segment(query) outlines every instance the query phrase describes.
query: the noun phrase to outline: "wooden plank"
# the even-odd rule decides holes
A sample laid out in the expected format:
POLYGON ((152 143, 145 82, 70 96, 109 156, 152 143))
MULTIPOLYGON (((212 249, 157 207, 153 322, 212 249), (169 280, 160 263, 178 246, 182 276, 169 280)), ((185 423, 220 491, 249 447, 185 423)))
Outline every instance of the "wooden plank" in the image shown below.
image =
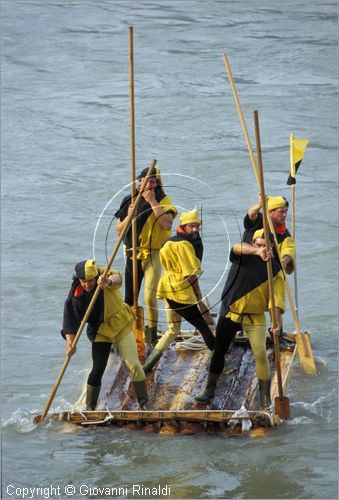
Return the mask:
MULTIPOLYGON (((68 412, 55 413, 50 415, 48 419, 64 423, 84 426, 117 425, 137 425, 137 428, 143 428, 148 424, 155 424, 154 430, 169 434, 174 429, 176 433, 192 434, 206 429, 218 432, 225 432, 226 430, 233 435, 242 431, 242 420, 251 421, 250 429, 255 429, 259 427, 268 428, 273 426, 273 420, 272 415, 268 412, 250 411, 245 415, 236 415, 236 410, 224 411, 213 411, 209 410, 201 411, 195 411, 166 410, 162 411, 118 411, 114 412, 104 411, 68 412)), ((35 423, 39 423, 37 419, 35 423)))

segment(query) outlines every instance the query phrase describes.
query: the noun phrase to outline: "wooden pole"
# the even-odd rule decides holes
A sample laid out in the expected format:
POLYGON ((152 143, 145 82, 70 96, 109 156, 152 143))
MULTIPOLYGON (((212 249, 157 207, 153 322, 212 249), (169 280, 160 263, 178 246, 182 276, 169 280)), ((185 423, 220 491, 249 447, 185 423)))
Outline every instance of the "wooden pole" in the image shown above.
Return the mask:
MULTIPOLYGON (((296 179, 295 164, 294 154, 293 147, 294 135, 290 133, 290 171, 292 178, 296 179)), ((291 184, 292 190, 292 198, 291 202, 292 208, 292 238, 295 239, 295 192, 294 188, 295 184, 291 184)))
MULTIPOLYGON (((296 339, 301 365, 306 374, 317 375, 317 371, 314 359, 311 345, 309 335, 305 332, 301 333, 300 323, 294 303, 290 287, 286 278, 286 277, 283 267, 282 270, 284 274, 286 290, 291 310, 292 315, 296 330, 296 339)), ((281 263, 281 257, 278 243, 269 211, 268 213, 268 221, 271 233, 273 234, 276 253, 278 257, 281 263)))
POLYGON ((259 185, 258 179, 258 175, 256 163, 251 144, 243 113, 241 107, 238 95, 229 63, 227 56, 224 53, 224 61, 227 73, 233 94, 235 102, 238 112, 242 128, 244 133, 245 139, 250 157, 253 172, 257 181, 258 185, 259 185))
MULTIPOLYGON (((129 27, 129 77, 130 99, 130 148, 131 166, 130 170, 131 178, 131 203, 134 203, 136 195, 136 176, 135 153, 135 118, 134 95, 134 57, 133 34, 133 27, 129 27)), ((137 221, 135 217, 132 221, 132 251, 133 273, 133 300, 134 308, 137 309, 138 303, 138 280, 137 257, 137 221)))
MULTIPOLYGON (((271 248, 269 236, 269 232, 267 212, 267 207, 264 183, 260 134, 258 112, 254 110, 254 120, 256 140, 258 167, 258 175, 260 191, 262 202, 263 220, 266 251, 269 252, 271 248)), ((274 348, 275 356, 275 364, 277 373, 278 391, 278 396, 275 400, 275 411, 278 416, 283 419, 290 419, 290 413, 289 400, 283 393, 282 376, 281 369, 279 348, 278 335, 279 334, 273 333, 274 348)), ((269 287, 269 293, 271 305, 272 323, 273 329, 277 329, 278 325, 276 314, 274 291, 272 265, 271 258, 267 262, 267 268, 269 287)))
MULTIPOLYGON (((138 285, 138 272, 137 249, 138 244, 137 225, 137 216, 133 219, 131 228, 132 234, 132 270, 133 292, 133 309, 137 318, 133 326, 133 330, 136 340, 139 355, 144 355, 144 313, 143 308, 138 305, 139 286, 138 285)), ((135 117, 134 94, 134 55, 133 32, 133 27, 129 27, 129 77, 130 99, 130 145, 131 167, 131 203, 134 203, 136 192, 136 173, 135 150, 135 117)))
MULTIPOLYGON (((290 172, 292 178, 296 179, 295 161, 294 154, 294 146, 293 148, 294 135, 290 133, 290 172)), ((291 184, 291 197, 292 219, 292 237, 295 242, 295 207, 296 203, 295 198, 295 184, 291 184)), ((296 314, 299 321, 299 310, 298 295, 297 272, 296 257, 297 257, 295 252, 295 257, 294 280, 294 296, 296 308, 296 314)))
MULTIPOLYGON (((120 246, 130 226, 131 222, 142 196, 143 191, 148 181, 148 179, 157 161, 153 159, 151 166, 150 166, 135 202, 135 210, 129 214, 126 220, 125 224, 116 244, 102 276, 106 278, 112 264, 120 246)), ((97 286, 89 305, 79 327, 72 344, 72 348, 73 350, 76 346, 84 328, 92 311, 101 289, 97 286)), ((62 367, 53 388, 44 410, 40 421, 44 420, 48 412, 62 379, 70 360, 71 356, 66 356, 62 367)))

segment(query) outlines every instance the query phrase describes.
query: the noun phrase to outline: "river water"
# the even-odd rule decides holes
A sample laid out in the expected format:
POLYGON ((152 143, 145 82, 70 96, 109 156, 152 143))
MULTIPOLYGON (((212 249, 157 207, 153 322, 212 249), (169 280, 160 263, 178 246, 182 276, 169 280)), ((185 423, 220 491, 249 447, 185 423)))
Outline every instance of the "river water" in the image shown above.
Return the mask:
MULTIPOLYGON (((1 350, 2 400, 2 498, 66 498, 92 498, 139 497, 131 485, 166 488, 157 498, 337 498, 337 49, 337 2, 323 0, 155 1, 4 0, 2 4, 2 282, 3 302, 1 350), (156 158, 169 196, 179 209, 191 210, 195 205, 202 210, 205 248, 202 288, 216 308, 228 267, 227 256, 230 244, 239 240, 244 211, 257 200, 257 189, 245 142, 223 62, 223 52, 228 55, 253 146, 253 110, 259 110, 266 188, 268 194, 291 196, 286 182, 289 172, 289 133, 310 141, 296 181, 296 236, 298 251, 298 293, 301 327, 310 331, 319 376, 305 376, 297 360, 288 391, 293 420, 260 438, 170 437, 110 429, 66 431, 55 424, 33 426, 32 417, 43 410, 64 358, 64 344, 60 335, 62 309, 75 263, 94 254, 102 264, 117 240, 110 223, 129 182, 129 127, 128 26, 134 26, 136 145, 136 160, 138 172, 156 158)), ((51 407, 52 412, 72 407, 91 365, 89 344, 84 334, 51 407)), ((124 263, 121 251, 114 266, 122 271, 124 263)), ((288 310, 285 319, 286 328, 294 328, 288 310)))

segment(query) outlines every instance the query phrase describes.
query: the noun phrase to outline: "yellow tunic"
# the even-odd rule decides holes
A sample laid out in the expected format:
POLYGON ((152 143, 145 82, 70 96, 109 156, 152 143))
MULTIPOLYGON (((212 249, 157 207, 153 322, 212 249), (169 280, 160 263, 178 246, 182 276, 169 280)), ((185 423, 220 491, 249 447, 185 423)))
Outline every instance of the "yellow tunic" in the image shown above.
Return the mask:
POLYGON ((157 292, 157 298, 168 299, 184 304, 195 304, 197 300, 192 286, 188 280, 189 276, 202 274, 201 265, 200 261, 196 256, 193 245, 187 241, 174 241, 168 240, 160 251, 160 260, 164 273, 159 282, 157 292))
MULTIPOLYGON (((152 250, 159 250, 167 239, 171 236, 171 230, 165 230, 158 221, 152 209, 150 215, 147 219, 138 237, 138 246, 137 259, 142 260, 147 259, 151 253, 152 250)), ((166 196, 160 200, 159 205, 165 213, 171 212, 175 218, 177 210, 172 204, 168 196, 166 196)))
MULTIPOLYGON (((268 280, 235 301, 229 306, 229 311, 226 317, 229 317, 233 322, 257 325, 265 325, 265 312, 271 308, 271 304, 269 298, 268 280)), ((285 283, 282 271, 280 271, 273 279, 275 306, 280 308, 284 313, 285 307, 285 283)))
MULTIPOLYGON (((95 342, 109 342, 116 343, 126 336, 132 331, 132 327, 135 316, 129 305, 123 302, 123 298, 120 290, 121 284, 112 283, 112 284, 103 290, 104 294, 104 321, 100 325, 97 334, 95 338, 95 342)), ((115 271, 110 271, 107 276, 110 277, 114 274, 121 276, 119 272, 115 271)), ((104 273, 104 268, 99 268, 99 274, 104 273)))

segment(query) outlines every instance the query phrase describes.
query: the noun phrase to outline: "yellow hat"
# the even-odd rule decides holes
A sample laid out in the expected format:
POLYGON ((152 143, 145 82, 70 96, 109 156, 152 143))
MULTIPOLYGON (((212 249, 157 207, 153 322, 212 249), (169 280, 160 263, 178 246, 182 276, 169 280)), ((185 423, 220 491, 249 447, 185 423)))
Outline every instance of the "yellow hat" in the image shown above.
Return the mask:
POLYGON ((264 229, 262 228, 263 229, 259 229, 254 232, 252 237, 252 241, 256 240, 258 238, 264 238, 264 229))
POLYGON ((97 268, 95 260, 91 259, 87 259, 89 260, 82 261, 75 265, 75 272, 76 278, 84 280, 89 280, 95 278, 98 274, 98 268, 97 268))
MULTIPOLYGON (((261 238, 265 239, 264 231, 263 227, 262 229, 259 229, 254 232, 252 238, 252 242, 254 242, 257 238, 261 238)), ((274 244, 274 237, 270 231, 269 233, 269 239, 271 244, 274 244)))
POLYGON ((268 209, 269 211, 274 210, 278 208, 285 207, 285 206, 288 207, 289 205, 288 201, 283 196, 273 197, 269 196, 268 199, 267 203, 268 209))
POLYGON ((182 226, 188 224, 201 224, 201 221, 198 210, 195 207, 195 209, 189 212, 182 212, 180 216, 180 225, 182 226))

